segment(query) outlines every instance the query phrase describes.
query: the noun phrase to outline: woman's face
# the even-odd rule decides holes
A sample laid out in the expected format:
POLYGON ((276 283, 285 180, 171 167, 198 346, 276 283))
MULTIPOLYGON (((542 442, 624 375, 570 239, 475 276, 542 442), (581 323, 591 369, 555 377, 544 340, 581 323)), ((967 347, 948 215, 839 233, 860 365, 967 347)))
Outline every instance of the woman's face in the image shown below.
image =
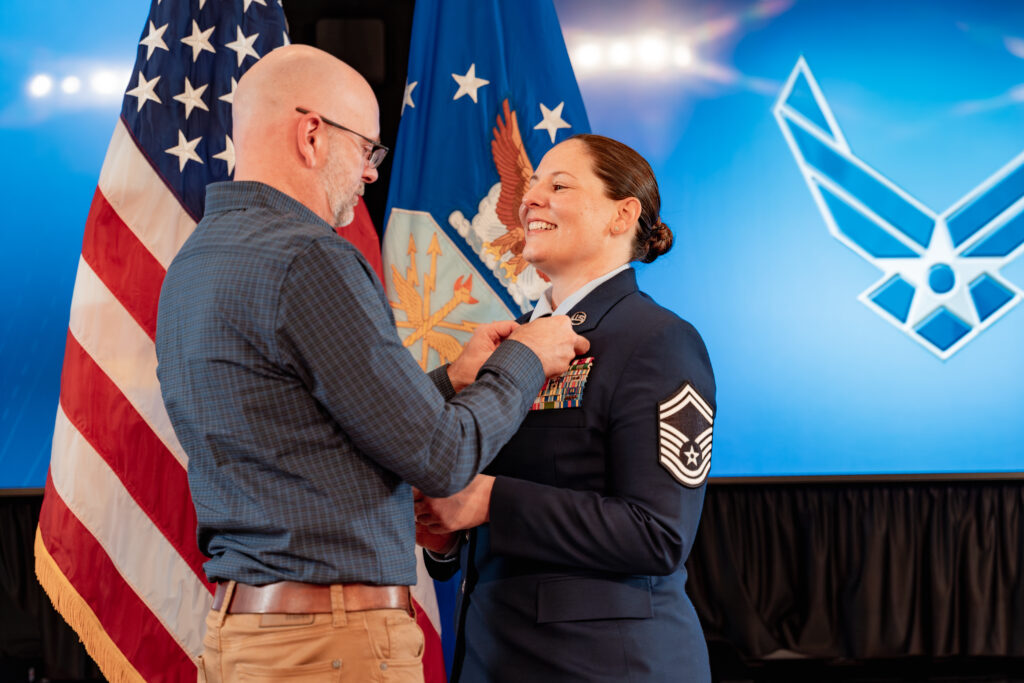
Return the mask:
POLYGON ((576 140, 568 140, 555 146, 544 156, 529 183, 520 207, 520 218, 526 233, 523 257, 541 271, 552 278, 567 275, 591 275, 595 278, 629 260, 629 239, 623 239, 619 207, 621 203, 606 196, 603 183, 594 173, 591 159, 583 142, 576 140))

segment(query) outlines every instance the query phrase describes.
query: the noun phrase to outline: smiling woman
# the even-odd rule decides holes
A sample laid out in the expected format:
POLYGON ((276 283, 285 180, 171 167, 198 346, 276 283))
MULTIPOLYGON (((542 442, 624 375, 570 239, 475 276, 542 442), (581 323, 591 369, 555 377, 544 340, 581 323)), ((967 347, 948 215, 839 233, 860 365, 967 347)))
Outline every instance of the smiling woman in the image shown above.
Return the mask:
POLYGON ((617 201, 606 195, 601 181, 594 171, 586 144, 579 140, 572 139, 554 147, 543 159, 538 167, 522 200, 519 219, 527 229, 523 257, 556 283, 552 296, 556 303, 583 284, 627 262, 630 254, 630 237, 624 231, 634 223, 639 212, 639 201, 634 198, 617 201))
POLYGON ((552 148, 540 162, 521 201, 520 218, 527 231, 523 256, 552 282, 528 318, 565 314, 591 345, 587 357, 575 359, 568 372, 547 382, 519 430, 487 470, 464 491, 444 500, 421 497, 417 504, 418 542, 434 551, 427 565, 436 578, 447 578, 461 565, 465 578, 453 677, 460 681, 709 681, 708 655, 698 619, 684 588, 687 574, 684 565, 696 534, 710 464, 716 385, 703 341, 693 327, 639 291, 629 261, 652 261, 672 247, 672 232, 660 221, 660 197, 652 169, 638 153, 620 142, 596 135, 578 135, 552 148))
POLYGON ((654 175, 647 161, 626 145, 599 135, 584 134, 575 136, 553 148, 539 165, 522 200, 519 219, 527 229, 523 256, 553 281, 552 297, 554 306, 581 285, 632 260, 649 263, 672 247, 672 232, 659 218, 660 196, 654 175))

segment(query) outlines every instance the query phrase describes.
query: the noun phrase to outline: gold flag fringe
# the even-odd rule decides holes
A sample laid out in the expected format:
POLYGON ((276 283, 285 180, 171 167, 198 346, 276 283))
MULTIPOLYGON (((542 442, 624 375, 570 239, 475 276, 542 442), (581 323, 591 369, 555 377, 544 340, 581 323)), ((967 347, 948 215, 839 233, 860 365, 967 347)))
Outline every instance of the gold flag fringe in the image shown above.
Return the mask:
POLYGON ((94 612, 63 573, 44 545, 40 532, 37 527, 35 539, 35 568, 37 579, 50 598, 55 608, 78 635, 87 651, 110 683, 144 683, 144 679, 108 635, 94 612))

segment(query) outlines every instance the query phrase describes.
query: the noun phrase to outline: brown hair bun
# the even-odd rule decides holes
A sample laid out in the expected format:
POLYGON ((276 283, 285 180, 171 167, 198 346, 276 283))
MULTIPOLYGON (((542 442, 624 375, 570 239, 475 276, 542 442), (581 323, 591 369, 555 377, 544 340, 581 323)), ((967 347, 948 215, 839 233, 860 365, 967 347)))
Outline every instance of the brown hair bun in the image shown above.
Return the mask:
POLYGON ((651 230, 647 243, 647 251, 642 260, 645 263, 649 263, 670 250, 673 244, 673 231, 664 223, 658 218, 651 230))
POLYGON ((649 163, 637 152, 621 142, 596 134, 579 134, 569 138, 583 142, 591 159, 594 172, 602 182, 607 196, 612 199, 619 200, 631 197, 637 198, 642 206, 633 239, 631 259, 650 263, 671 248, 673 241, 672 231, 659 218, 661 203, 657 182, 649 163))

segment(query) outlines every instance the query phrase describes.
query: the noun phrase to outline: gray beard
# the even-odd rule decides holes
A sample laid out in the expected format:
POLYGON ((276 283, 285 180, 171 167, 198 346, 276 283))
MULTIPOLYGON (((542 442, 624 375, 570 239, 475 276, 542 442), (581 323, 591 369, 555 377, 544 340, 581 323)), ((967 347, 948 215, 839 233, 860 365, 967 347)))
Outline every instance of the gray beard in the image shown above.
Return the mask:
POLYGON ((349 225, 354 219, 354 211, 355 203, 359 200, 356 196, 356 200, 350 204, 347 203, 339 208, 332 208, 334 213, 334 227, 341 227, 349 225))
POLYGON ((324 187, 328 197, 331 212, 334 218, 334 227, 349 225, 354 219, 354 210, 359 198, 364 192, 364 183, 358 179, 353 188, 342 188, 340 183, 333 180, 343 176, 343 166, 338 157, 333 154, 329 157, 324 170, 324 187))

